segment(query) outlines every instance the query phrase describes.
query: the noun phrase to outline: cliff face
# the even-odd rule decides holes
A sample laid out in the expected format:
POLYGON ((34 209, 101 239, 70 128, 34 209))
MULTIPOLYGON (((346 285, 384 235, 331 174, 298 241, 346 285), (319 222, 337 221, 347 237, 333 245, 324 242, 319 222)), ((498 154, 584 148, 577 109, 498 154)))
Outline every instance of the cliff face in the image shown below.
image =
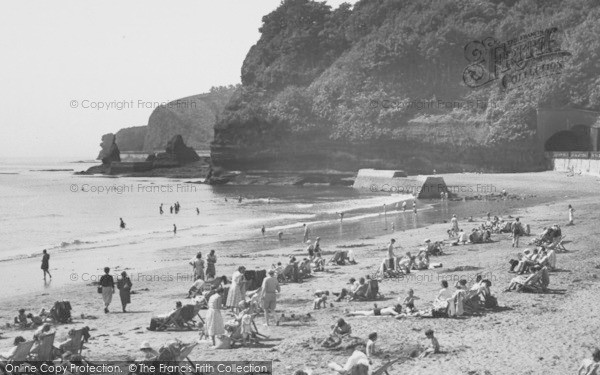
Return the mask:
POLYGON ((600 110, 600 66, 596 63, 600 52, 599 31, 600 3, 592 0, 465 0, 461 1, 431 0, 408 2, 397 0, 359 0, 352 9, 344 5, 334 10, 323 4, 307 0, 285 0, 275 11, 264 17, 260 40, 250 50, 242 67, 242 85, 231 98, 215 127, 211 155, 214 164, 229 169, 276 169, 299 170, 322 168, 353 170, 363 167, 402 168, 410 172, 477 170, 513 171, 543 169, 542 156, 536 137, 536 107, 570 107, 600 110), (475 61, 479 52, 470 42, 493 38, 500 43, 518 39, 527 34, 532 42, 520 55, 533 51, 537 58, 523 63, 511 43, 504 43, 511 57, 498 62, 502 69, 519 66, 519 74, 485 84, 475 61), (541 61, 542 48, 561 60, 541 61), (546 75, 539 73, 551 64, 555 70, 546 75))
POLYGON ((125 151, 144 151, 144 141, 146 136, 147 130, 147 126, 138 126, 136 127, 132 127, 120 129, 116 134, 117 144, 120 150, 125 151))
POLYGON ((216 122, 217 117, 221 112, 235 89, 235 86, 212 88, 211 92, 192 96, 172 101, 166 105, 157 107, 152 113, 148 121, 147 131, 143 140, 143 150, 150 152, 164 148, 168 141, 175 135, 182 135, 184 142, 194 149, 208 149, 213 136, 213 127, 216 122))

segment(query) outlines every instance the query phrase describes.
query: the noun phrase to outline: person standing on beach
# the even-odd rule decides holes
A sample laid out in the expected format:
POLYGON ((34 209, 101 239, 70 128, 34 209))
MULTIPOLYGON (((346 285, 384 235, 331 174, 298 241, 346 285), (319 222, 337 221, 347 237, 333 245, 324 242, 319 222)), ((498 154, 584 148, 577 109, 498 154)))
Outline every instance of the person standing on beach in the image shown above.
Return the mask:
POLYGON ((403 200, 402 207, 403 212, 407 211, 406 210, 407 203, 408 202, 404 201, 403 200))
POLYGON ((122 306, 123 313, 126 313, 126 306, 131 303, 130 294, 132 286, 132 282, 124 270, 121 274, 121 278, 117 282, 117 288, 119 289, 119 293, 122 306))
POLYGON ((177 232, 177 228, 176 224, 173 224, 173 233, 176 234, 177 232))
POLYGON ((216 291, 209 299, 207 305, 208 305, 208 309, 206 317, 206 329, 207 335, 211 337, 214 346, 216 345, 215 336, 222 336, 225 332, 223 320, 221 313, 223 288, 219 287, 216 291))
POLYGON ((200 213, 200 211, 198 207, 196 207, 196 212, 198 216, 200 213))
POLYGON ((173 214, 173 206, 170 206, 170 213, 173 214))
POLYGON ((416 201, 413 201, 413 213, 416 214, 417 212, 417 206, 416 201))
POLYGON ((110 272, 110 268, 105 266, 104 271, 105 274, 101 277, 99 282, 102 289, 102 296, 105 307, 104 310, 105 313, 108 313, 109 311, 108 307, 112 301, 112 297, 114 293, 114 281, 113 277, 109 274, 110 272))
POLYGON ((265 226, 263 225, 261 228, 261 232, 263 236, 265 236, 266 230, 265 226))
POLYGON ((226 306, 232 309, 232 311, 236 312, 235 310, 238 308, 239 302, 243 300, 244 298, 242 291, 245 281, 244 274, 246 270, 244 266, 240 266, 232 275, 232 283, 229 292, 228 291, 226 306))
POLYGON ((216 271, 215 264, 217 262, 217 258, 215 254, 215 249, 211 250, 206 260, 207 264, 206 270, 206 274, 207 280, 210 279, 214 279, 216 275, 216 271))
POLYGON ((159 207, 159 211, 160 215, 163 215, 164 211, 163 210, 163 204, 161 203, 159 207))
POLYGON ((275 275, 275 271, 272 269, 268 271, 268 275, 263 281, 261 289, 261 297, 265 314, 265 325, 269 327, 269 314, 271 311, 275 312, 276 305, 277 293, 279 293, 281 289, 278 281, 275 275))
POLYGON ((387 248, 388 250, 388 267, 393 270, 394 268, 395 270, 395 261, 394 246, 395 242, 396 242, 394 238, 391 238, 387 248))
POLYGON ((125 229, 126 227, 126 225, 122 218, 120 218, 120 227, 121 229, 125 229))
POLYGON ((46 249, 44 249, 43 252, 41 266, 42 271, 43 269, 43 277, 45 282, 46 280, 46 275, 47 273, 51 280, 52 278, 52 277, 49 271, 49 263, 50 255, 48 254, 46 249))
POLYGON ((570 204, 568 207, 569 220, 568 225, 574 225, 574 218, 573 214, 575 210, 574 209, 570 204))
POLYGON ((304 223, 303 225, 304 229, 304 235, 303 242, 306 243, 309 239, 310 234, 310 230, 309 226, 304 223))
POLYGON ((452 230, 456 236, 458 234, 459 230, 458 220, 456 214, 453 214, 451 221, 452 229, 452 230))
POLYGON ((517 247, 518 249, 519 241, 519 237, 522 235, 523 231, 518 216, 513 223, 511 225, 511 230, 513 234, 513 240, 512 247, 517 247))
POLYGON ((203 261, 201 252, 198 252, 195 258, 193 258, 190 262, 190 263, 193 267, 194 276, 194 280, 201 279, 205 280, 204 273, 204 259, 203 261))

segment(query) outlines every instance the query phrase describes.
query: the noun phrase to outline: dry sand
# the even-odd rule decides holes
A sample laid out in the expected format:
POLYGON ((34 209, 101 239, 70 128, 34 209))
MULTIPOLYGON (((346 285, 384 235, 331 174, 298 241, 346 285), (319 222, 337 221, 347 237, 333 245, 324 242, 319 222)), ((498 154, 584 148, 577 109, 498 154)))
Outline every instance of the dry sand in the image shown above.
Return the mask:
MULTIPOLYGON (((492 184, 515 194, 541 194, 553 202, 523 209, 511 214, 517 215, 537 233, 546 225, 561 223, 569 252, 558 254, 557 265, 562 272, 552 272, 550 288, 558 292, 551 294, 502 293, 514 275, 507 272, 509 259, 516 257, 518 250, 511 248, 509 234, 492 235, 493 243, 446 247, 446 255, 431 260, 444 263, 441 269, 414 272, 410 279, 381 282, 380 290, 388 300, 379 302, 380 306, 392 304, 410 288, 414 289, 419 309, 429 309, 443 278, 473 278, 479 272, 493 281, 492 289, 504 311, 489 312, 481 316, 458 319, 432 319, 412 317, 400 320, 383 317, 353 317, 345 319, 352 325, 354 335, 364 337, 375 330, 379 335, 379 348, 391 358, 396 358, 407 347, 428 345, 423 332, 430 327, 434 330, 444 353, 421 359, 412 359, 392 367, 389 374, 573 374, 582 359, 588 357, 592 348, 600 345, 599 313, 600 229, 598 222, 600 207, 598 178, 545 172, 541 173, 493 175, 457 174, 443 176, 449 185, 492 184), (575 225, 566 227, 568 203, 576 208, 575 225), (459 266, 471 266, 479 269, 461 272, 446 272, 459 266)), ((342 246, 353 246, 359 264, 350 266, 333 266, 300 284, 285 284, 279 297, 278 313, 312 313, 316 320, 308 324, 262 327, 263 317, 257 319, 259 330, 270 337, 264 348, 243 348, 228 350, 211 350, 209 341, 203 340, 189 357, 193 360, 273 360, 275 374, 291 374, 297 369, 309 368, 316 374, 333 373, 325 367, 329 361, 344 363, 349 353, 308 349, 304 344, 315 338, 325 338, 331 326, 347 310, 365 310, 372 307, 372 302, 336 302, 333 307, 312 312, 312 292, 318 289, 339 291, 351 276, 360 277, 372 272, 386 255, 385 245, 393 235, 405 251, 416 251, 425 239, 442 240, 449 224, 440 223, 417 229, 393 233, 381 231, 358 241, 331 243, 322 238, 324 251, 333 251, 342 246)), ((156 348, 172 338, 190 342, 198 339, 198 332, 150 332, 145 329, 152 315, 169 311, 177 300, 183 301, 190 283, 183 279, 191 272, 187 262, 194 253, 189 249, 164 251, 164 259, 180 259, 181 265, 132 276, 135 291, 129 313, 103 314, 101 297, 93 286, 75 284, 21 296, 1 299, 0 322, 10 322, 20 307, 36 310, 43 306, 48 308, 57 300, 68 299, 73 306, 74 324, 57 326, 57 340, 61 340, 69 329, 86 325, 92 328, 92 338, 82 353, 92 361, 137 358, 139 343, 148 339, 156 348), (98 319, 80 319, 82 314, 96 315, 98 319)), ((278 261, 285 262, 290 254, 304 254, 303 246, 298 246, 240 256, 220 256, 216 273, 230 276, 238 265, 246 265, 248 269, 264 269, 278 261)), ((1 348, 10 348, 14 336, 22 335, 29 339, 33 332, 5 328, 0 343, 1 348)), ((466 230, 482 222, 483 215, 472 223, 460 222, 466 230)), ((120 303, 116 294, 111 310, 120 311, 120 303)), ((522 237, 520 251, 533 237, 522 237)), ((375 368, 385 362, 384 358, 375 359, 375 368)))

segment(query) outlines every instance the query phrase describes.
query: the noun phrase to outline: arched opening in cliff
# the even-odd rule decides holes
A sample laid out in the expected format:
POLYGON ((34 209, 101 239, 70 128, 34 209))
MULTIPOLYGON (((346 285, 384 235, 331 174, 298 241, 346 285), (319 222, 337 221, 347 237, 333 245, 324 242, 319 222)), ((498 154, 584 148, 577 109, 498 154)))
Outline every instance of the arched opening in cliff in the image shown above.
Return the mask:
POLYGON ((590 134, 590 127, 583 125, 575 125, 570 130, 560 131, 552 135, 545 143, 544 147, 545 151, 593 151, 592 140, 590 134))

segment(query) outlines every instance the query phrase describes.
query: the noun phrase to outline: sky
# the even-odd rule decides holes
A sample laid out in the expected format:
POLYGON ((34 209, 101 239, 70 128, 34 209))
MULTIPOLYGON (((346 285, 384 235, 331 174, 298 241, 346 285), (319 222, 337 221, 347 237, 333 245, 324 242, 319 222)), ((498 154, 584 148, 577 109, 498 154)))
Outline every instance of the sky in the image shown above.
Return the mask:
MULTIPOLYGON (((63 158, 92 159, 98 154, 101 135, 125 127, 145 125, 156 104, 208 91, 213 86, 239 83, 241 65, 250 47, 258 41, 262 17, 276 8, 281 0, 164 0, 92 1, 70 0, 40 1, 23 0, 5 3, 0 14, 0 120, 0 158, 63 158)), ((336 8, 344 0, 327 0, 328 5, 336 8)))

